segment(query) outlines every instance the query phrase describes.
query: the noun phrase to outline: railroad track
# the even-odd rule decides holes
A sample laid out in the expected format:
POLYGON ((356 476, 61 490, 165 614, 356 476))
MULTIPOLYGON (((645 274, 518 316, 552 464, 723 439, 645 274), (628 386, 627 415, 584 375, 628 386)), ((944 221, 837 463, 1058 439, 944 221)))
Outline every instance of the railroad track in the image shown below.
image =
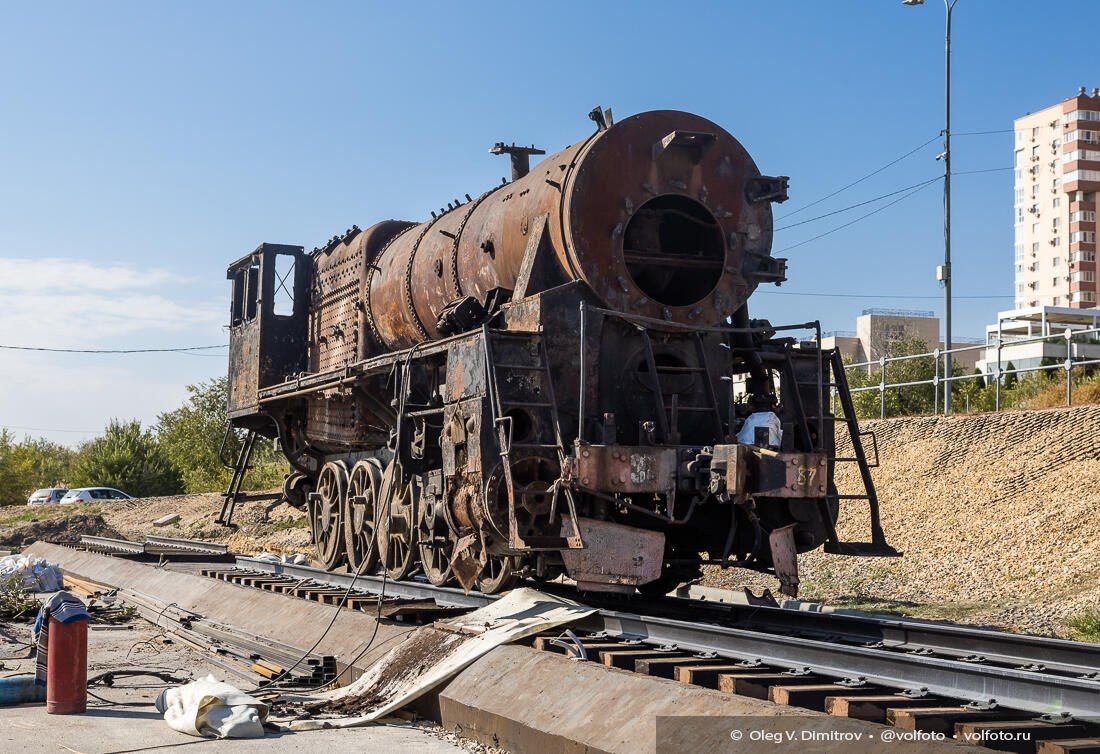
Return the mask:
POLYGON ((207 558, 228 556, 228 547, 222 544, 205 541, 157 536, 149 536, 141 542, 99 536, 81 535, 80 546, 89 551, 112 555, 129 557, 152 556, 194 556, 207 558))
MULTIPOLYGON (((537 649, 732 693, 918 731, 986 740, 1000 733, 1029 737, 1021 749, 1019 739, 1010 742, 1013 751, 1076 752, 1100 750, 1100 649, 1098 645, 901 618, 793 611, 776 607, 722 604, 677 598, 629 601, 586 594, 582 600, 599 608, 596 614, 572 627, 570 635, 537 636, 532 643, 537 649)), ((423 623, 445 612, 476 609, 498 598, 415 581, 394 581, 238 556, 235 565, 203 569, 202 574, 238 584, 336 604, 350 587, 346 607, 375 613, 384 587, 383 617, 423 623)), ((557 585, 542 585, 554 591, 569 594, 557 585)))

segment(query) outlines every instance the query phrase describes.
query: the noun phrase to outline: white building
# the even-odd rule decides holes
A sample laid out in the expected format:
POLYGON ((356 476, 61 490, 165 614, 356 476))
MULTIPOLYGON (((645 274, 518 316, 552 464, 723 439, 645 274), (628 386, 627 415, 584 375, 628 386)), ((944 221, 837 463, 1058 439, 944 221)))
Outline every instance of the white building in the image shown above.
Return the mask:
MULTIPOLYGON (((1070 334, 1100 327, 1100 309, 1086 309, 1067 307, 1027 307, 999 313, 997 323, 986 327, 986 346, 976 367, 986 374, 996 374, 998 361, 1002 370, 1009 368, 1009 364, 1015 369, 1032 369, 1045 363, 1062 362, 1067 358, 1067 330, 1070 334)), ((1068 352, 1073 361, 1100 359, 1100 337, 1096 334, 1075 336, 1068 352)))

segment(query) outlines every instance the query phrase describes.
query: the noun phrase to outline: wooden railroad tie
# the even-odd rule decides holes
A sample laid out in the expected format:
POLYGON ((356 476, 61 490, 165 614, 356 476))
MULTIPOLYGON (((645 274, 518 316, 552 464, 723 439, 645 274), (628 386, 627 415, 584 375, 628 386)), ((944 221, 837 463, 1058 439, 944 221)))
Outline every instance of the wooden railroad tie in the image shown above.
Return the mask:
POLYGON ((1084 725, 1071 723, 1056 724, 1039 720, 994 720, 961 722, 955 725, 956 738, 965 743, 1027 754, 1036 751, 1036 741, 1050 739, 1070 739, 1087 735, 1089 731, 1084 725), (1007 734, 1003 738, 997 734, 1007 734))
POLYGON ((826 697, 825 710, 828 714, 882 724, 886 724, 888 711, 892 709, 902 709, 916 707, 926 707, 946 704, 945 700, 932 696, 911 698, 895 694, 889 694, 862 696, 852 695, 848 689, 838 695, 826 697))
POLYGON ((778 686, 821 685, 828 680, 816 675, 794 675, 786 673, 735 673, 719 675, 719 689, 726 692, 763 700, 769 700, 771 687, 778 686))

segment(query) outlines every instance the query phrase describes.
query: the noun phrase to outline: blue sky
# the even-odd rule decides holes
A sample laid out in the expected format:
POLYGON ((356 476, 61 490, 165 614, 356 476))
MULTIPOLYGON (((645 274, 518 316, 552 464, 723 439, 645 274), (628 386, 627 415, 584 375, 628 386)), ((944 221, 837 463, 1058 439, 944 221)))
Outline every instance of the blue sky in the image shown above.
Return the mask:
MULTIPOLYGON (((456 196, 479 193, 507 173, 507 163, 486 153, 494 140, 518 140, 555 150, 589 133, 587 113, 597 102, 624 115, 655 108, 691 109, 718 122, 742 141, 765 173, 791 176, 791 200, 776 211, 779 219, 933 138, 942 126, 943 10, 938 0, 913 9, 894 2, 500 3, 211 3, 5 4, 0 43, 0 344, 100 348, 199 345, 225 341, 226 264, 264 240, 313 246, 345 228, 391 217, 419 219, 456 196)), ((861 309, 872 306, 941 309, 934 268, 942 256, 941 199, 938 183, 864 221, 789 251, 789 283, 752 298, 752 314, 783 322, 820 318, 827 329, 851 329, 861 309), (854 298, 830 298, 795 294, 844 293, 854 298)), ((1088 18, 1096 3, 1066 0, 1054 12, 1025 0, 958 0, 955 27, 955 132, 1010 129, 1014 118, 1100 83, 1095 30, 1072 19, 1088 18)), ((75 443, 113 416, 150 421, 183 398, 185 384, 225 372, 220 355, 67 355, 2 353, 0 357, 0 425, 74 431, 17 430, 75 443)), ((1012 172, 1005 170, 955 178, 955 286, 957 296, 1004 295, 1001 299, 958 299, 956 334, 978 335, 993 313, 1012 304, 1012 172)), ((931 178, 941 170, 935 142, 873 178, 791 218, 799 221, 931 178)), ((1011 133, 956 138, 955 169, 960 172, 1011 166, 1011 133)), ((881 203, 776 233, 778 252, 880 207, 881 203)))

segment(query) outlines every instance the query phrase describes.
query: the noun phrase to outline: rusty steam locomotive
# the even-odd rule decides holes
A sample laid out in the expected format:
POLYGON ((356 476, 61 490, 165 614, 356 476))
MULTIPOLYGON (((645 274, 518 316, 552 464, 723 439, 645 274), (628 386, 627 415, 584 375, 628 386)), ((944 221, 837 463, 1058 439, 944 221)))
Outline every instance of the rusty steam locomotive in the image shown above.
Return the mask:
POLYGON ((797 591, 797 553, 817 548, 854 555, 892 555, 879 525, 877 503, 839 356, 822 348, 818 323, 778 326, 748 317, 747 300, 759 284, 785 281, 786 260, 771 257, 772 203, 787 199, 787 178, 763 176, 743 146, 721 127, 697 115, 673 111, 644 112, 613 124, 609 110, 589 114, 597 127, 588 137, 530 167, 535 148, 498 143, 491 151, 511 157, 512 178, 478 196, 454 201, 422 223, 388 220, 349 231, 307 254, 300 246, 264 243, 227 269, 232 284, 229 418, 247 437, 219 519, 228 524, 256 437, 275 438, 293 471, 284 484, 285 499, 306 510, 318 558, 329 570, 346 564, 360 574, 380 568, 396 580, 420 570, 428 580, 498 593, 522 577, 545 580, 565 573, 586 590, 660 592, 697 576, 703 563, 775 572, 787 594, 797 591), (839 542, 834 524, 845 498, 863 498, 870 507, 871 541, 839 542), (840 462, 858 462, 866 492, 839 496, 832 475, 840 462), (856 451, 846 459, 834 455, 834 425, 846 422, 856 451), (846 409, 838 420, 831 410, 835 399, 846 409))

